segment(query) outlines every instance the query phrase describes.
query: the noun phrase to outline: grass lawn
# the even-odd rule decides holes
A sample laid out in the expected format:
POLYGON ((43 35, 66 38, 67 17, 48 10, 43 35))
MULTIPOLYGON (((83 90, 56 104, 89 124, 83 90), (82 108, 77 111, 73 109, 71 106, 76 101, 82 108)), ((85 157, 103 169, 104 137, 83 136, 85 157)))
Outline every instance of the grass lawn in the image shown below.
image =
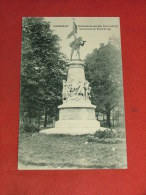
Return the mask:
POLYGON ((18 157, 19 161, 18 165, 20 169, 77 169, 84 168, 82 169, 90 168, 101 169, 105 168, 114 169, 125 168, 127 167, 126 150, 126 143, 125 139, 122 139, 122 143, 114 144, 106 144, 94 142, 87 142, 88 138, 88 135, 81 136, 59 135, 47 135, 36 133, 33 134, 27 133, 23 134, 20 134, 19 139, 19 155, 18 157))

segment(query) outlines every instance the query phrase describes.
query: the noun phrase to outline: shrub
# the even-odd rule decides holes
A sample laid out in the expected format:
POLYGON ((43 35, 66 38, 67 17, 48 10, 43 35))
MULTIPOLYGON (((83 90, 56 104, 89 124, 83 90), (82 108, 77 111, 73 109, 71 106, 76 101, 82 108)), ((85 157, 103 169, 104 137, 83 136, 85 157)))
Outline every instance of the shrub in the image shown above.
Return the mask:
POLYGON ((103 131, 100 130, 95 133, 94 136, 100 139, 112 138, 116 138, 117 137, 117 133, 116 130, 108 129, 106 129, 103 131))
POLYGON ((105 144, 113 144, 122 143, 122 140, 119 138, 106 138, 102 139, 104 138, 100 139, 98 137, 90 136, 89 136, 87 141, 89 142, 93 142, 105 144))
POLYGON ((108 129, 104 128, 106 129, 102 128, 104 129, 97 131, 94 135, 90 136, 88 136, 88 140, 86 141, 90 142, 94 142, 106 144, 111 144, 122 143, 122 142, 123 139, 121 138, 125 138, 125 130, 120 129, 114 130, 116 129, 108 129))
POLYGON ((126 138, 126 136, 125 129, 117 129, 117 137, 120 138, 126 138))
POLYGON ((23 132, 33 132, 31 133, 35 132, 38 132, 40 130, 38 125, 29 123, 22 123, 24 124, 20 124, 19 129, 20 133, 23 132))

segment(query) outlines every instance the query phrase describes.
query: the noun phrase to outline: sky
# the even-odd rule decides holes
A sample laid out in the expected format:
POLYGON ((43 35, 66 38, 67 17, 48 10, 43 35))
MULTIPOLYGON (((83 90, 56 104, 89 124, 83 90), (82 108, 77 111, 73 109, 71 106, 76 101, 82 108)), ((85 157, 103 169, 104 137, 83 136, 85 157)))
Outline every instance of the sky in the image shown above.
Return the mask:
MULTIPOLYGON (((77 37, 82 37, 86 42, 85 44, 80 50, 81 59, 84 60, 87 55, 88 54, 92 53, 92 52, 95 48, 99 48, 99 47, 101 43, 105 43, 106 44, 111 36, 115 37, 120 38, 120 18, 118 17, 74 17, 76 25, 78 26, 78 30, 77 37)), ((65 54, 69 59, 70 57, 70 53, 71 49, 69 45, 69 43, 73 41, 75 39, 72 37, 68 39, 67 40, 67 35, 72 31, 73 27, 73 22, 72 17, 45 17, 45 20, 50 22, 51 28, 54 32, 54 34, 57 34, 60 38, 61 52, 65 54)))

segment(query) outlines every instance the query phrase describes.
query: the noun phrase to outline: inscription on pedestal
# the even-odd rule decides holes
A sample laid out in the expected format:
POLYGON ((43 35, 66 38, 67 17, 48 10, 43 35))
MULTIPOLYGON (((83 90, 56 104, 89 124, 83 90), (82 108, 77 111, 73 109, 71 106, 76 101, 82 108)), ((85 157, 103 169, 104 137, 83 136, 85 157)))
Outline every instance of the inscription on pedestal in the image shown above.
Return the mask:
POLYGON ((60 120, 96 120, 95 115, 95 109, 93 108, 63 108, 59 110, 59 116, 60 120))

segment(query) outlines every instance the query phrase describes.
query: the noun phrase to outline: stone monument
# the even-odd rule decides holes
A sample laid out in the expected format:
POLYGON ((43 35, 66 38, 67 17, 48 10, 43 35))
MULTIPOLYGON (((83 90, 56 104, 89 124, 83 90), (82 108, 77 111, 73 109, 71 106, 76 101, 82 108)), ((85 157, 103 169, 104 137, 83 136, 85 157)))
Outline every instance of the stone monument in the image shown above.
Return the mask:
POLYGON ((96 106, 91 104, 90 97, 91 99, 91 97, 90 93, 91 89, 89 82, 87 81, 85 77, 84 66, 84 61, 80 59, 80 46, 84 46, 84 45, 86 41, 82 41, 82 37, 77 37, 77 26, 73 18, 73 29, 71 33, 69 34, 67 38, 74 37, 74 41, 70 43, 71 50, 71 54, 69 64, 68 62, 69 67, 68 70, 67 81, 63 80, 63 85, 62 96, 63 104, 59 106, 58 105, 59 113, 59 119, 55 124, 55 128, 48 129, 40 131, 40 133, 53 134, 67 134, 74 135, 93 134, 98 130, 99 130, 100 125, 98 121, 96 120, 95 111, 96 106), (73 60, 73 55, 76 50, 76 52, 78 57, 74 59, 73 60))

